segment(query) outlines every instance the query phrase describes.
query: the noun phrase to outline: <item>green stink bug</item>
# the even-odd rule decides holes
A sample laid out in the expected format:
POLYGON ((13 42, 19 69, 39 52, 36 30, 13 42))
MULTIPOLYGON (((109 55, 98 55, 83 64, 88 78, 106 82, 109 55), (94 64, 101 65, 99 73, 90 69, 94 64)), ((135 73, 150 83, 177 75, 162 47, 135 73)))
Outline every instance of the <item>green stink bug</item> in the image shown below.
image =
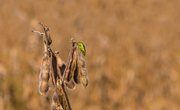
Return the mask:
POLYGON ((86 48, 83 42, 77 42, 78 47, 83 55, 85 56, 86 54, 86 48))

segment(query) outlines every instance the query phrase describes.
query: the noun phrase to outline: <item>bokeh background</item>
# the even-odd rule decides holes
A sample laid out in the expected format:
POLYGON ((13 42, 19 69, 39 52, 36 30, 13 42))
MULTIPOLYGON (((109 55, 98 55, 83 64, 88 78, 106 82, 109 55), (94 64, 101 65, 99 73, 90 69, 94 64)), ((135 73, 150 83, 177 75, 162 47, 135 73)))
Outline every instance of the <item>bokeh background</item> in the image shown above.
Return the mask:
POLYGON ((49 110, 50 98, 41 96, 38 92, 38 78, 40 66, 42 60, 43 52, 42 39, 31 32, 32 29, 37 30, 42 30, 37 22, 42 22, 50 28, 51 36, 53 40, 53 49, 59 51, 62 58, 66 61, 71 44, 70 41, 71 38, 84 42, 87 47, 87 57, 86 57, 88 69, 89 83, 88 87, 85 89, 79 85, 74 91, 68 90, 70 100, 73 110, 180 110, 180 15, 179 10, 180 4, 180 0, 0 0, 0 110, 49 110))

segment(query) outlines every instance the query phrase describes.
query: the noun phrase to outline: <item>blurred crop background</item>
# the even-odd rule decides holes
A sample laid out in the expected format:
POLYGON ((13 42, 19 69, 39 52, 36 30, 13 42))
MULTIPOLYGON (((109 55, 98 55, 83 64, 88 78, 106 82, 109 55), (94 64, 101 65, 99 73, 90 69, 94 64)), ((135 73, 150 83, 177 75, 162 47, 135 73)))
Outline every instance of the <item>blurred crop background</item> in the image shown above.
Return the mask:
POLYGON ((50 98, 41 96, 38 92, 38 75, 43 53, 42 39, 31 32, 32 29, 37 30, 42 30, 37 22, 42 22, 50 28, 51 36, 53 40, 53 49, 59 51, 62 58, 66 61, 70 47, 70 40, 72 37, 77 40, 82 41, 87 45, 87 60, 89 79, 89 86, 85 89, 79 86, 73 91, 68 91, 70 100, 73 110, 180 110, 180 15, 179 11, 180 7, 180 0, 17 0, 0 0, 0 110, 49 110, 50 98))

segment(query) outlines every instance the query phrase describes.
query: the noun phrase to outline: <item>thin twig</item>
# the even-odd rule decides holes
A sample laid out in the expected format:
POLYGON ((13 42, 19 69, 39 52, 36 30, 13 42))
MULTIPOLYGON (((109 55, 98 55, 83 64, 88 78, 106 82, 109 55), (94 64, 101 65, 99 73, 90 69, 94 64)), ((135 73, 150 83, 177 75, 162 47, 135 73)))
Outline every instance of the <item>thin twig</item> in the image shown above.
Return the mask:
POLYGON ((45 35, 45 34, 38 31, 32 30, 33 33, 36 33, 42 36, 45 35))

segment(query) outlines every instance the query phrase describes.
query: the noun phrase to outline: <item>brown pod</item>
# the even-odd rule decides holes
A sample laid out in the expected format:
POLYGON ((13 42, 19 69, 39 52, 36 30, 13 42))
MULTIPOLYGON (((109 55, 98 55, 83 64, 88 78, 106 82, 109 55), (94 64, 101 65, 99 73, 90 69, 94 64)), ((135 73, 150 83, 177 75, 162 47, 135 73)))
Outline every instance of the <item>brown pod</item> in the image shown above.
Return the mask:
POLYGON ((46 73, 48 72, 45 72, 43 69, 41 72, 40 70, 39 78, 40 80, 48 82, 50 77, 49 71, 47 75, 46 73))
POLYGON ((53 102, 51 104, 51 110, 57 110, 56 107, 57 109, 57 104, 53 102))
POLYGON ((80 75, 83 76, 87 76, 87 69, 85 68, 81 68, 80 71, 80 75))
POLYGON ((57 63, 59 67, 63 67, 61 66, 65 65, 65 63, 61 58, 58 51, 56 51, 55 54, 57 59, 57 63))
POLYGON ((58 92, 54 92, 53 97, 52 95, 52 99, 51 110, 63 110, 61 103, 62 101, 62 97, 61 96, 56 93, 58 92))
POLYGON ((76 80, 79 81, 80 79, 80 83, 81 83, 83 87, 87 87, 88 83, 88 80, 87 71, 85 59, 81 52, 79 50, 78 53, 77 63, 78 67, 77 65, 78 69, 77 68, 78 73, 77 71, 78 75, 76 75, 76 80))
POLYGON ((52 97, 52 102, 56 103, 60 103, 59 94, 58 96, 57 92, 54 92, 53 96, 52 97))
POLYGON ((85 76, 81 76, 80 79, 80 81, 83 87, 87 87, 88 83, 88 78, 85 76))
POLYGON ((67 64, 64 72, 64 76, 63 76, 66 81, 70 81, 73 76, 73 74, 72 70, 74 69, 75 71, 75 67, 74 60, 75 62, 74 57, 75 49, 73 46, 71 50, 69 53, 68 59, 68 63, 67 64))
POLYGON ((83 67, 86 67, 85 59, 84 56, 80 53, 78 57, 79 61, 78 63, 83 67))
POLYGON ((60 73, 61 77, 62 77, 66 66, 64 61, 63 61, 59 55, 58 51, 57 53, 56 51, 57 64, 59 65, 57 65, 59 70, 61 74, 60 73))
POLYGON ((78 65, 77 65, 75 70, 73 78, 75 83, 78 84, 80 83, 80 78, 78 65))
POLYGON ((69 82, 65 81, 65 84, 67 88, 71 89, 75 89, 75 82, 72 80, 68 81, 69 82))
POLYGON ((48 92, 49 88, 48 82, 44 81, 39 81, 39 93, 42 95, 44 95, 48 92))
POLYGON ((64 110, 61 105, 60 105, 56 103, 54 103, 52 102, 51 106, 51 110, 64 110))
POLYGON ((73 47, 73 52, 71 65, 70 70, 71 78, 73 78, 75 70, 76 70, 77 64, 77 47, 75 47, 74 49, 73 47))
POLYGON ((76 60, 77 62, 77 47, 73 46, 72 47, 72 48, 69 54, 68 61, 68 62, 65 69, 64 74, 64 80, 66 87, 70 89, 74 89, 75 87, 75 83, 73 77, 74 79, 74 73, 76 69, 77 65, 76 62, 77 64, 76 60))
POLYGON ((39 79, 45 81, 47 81, 47 83, 50 77, 50 65, 49 58, 46 54, 43 58, 43 59, 40 72, 39 79))
POLYGON ((79 74, 83 75, 87 75, 86 63, 85 60, 84 56, 80 53, 78 55, 78 61, 77 61, 79 69, 81 73, 79 74))

